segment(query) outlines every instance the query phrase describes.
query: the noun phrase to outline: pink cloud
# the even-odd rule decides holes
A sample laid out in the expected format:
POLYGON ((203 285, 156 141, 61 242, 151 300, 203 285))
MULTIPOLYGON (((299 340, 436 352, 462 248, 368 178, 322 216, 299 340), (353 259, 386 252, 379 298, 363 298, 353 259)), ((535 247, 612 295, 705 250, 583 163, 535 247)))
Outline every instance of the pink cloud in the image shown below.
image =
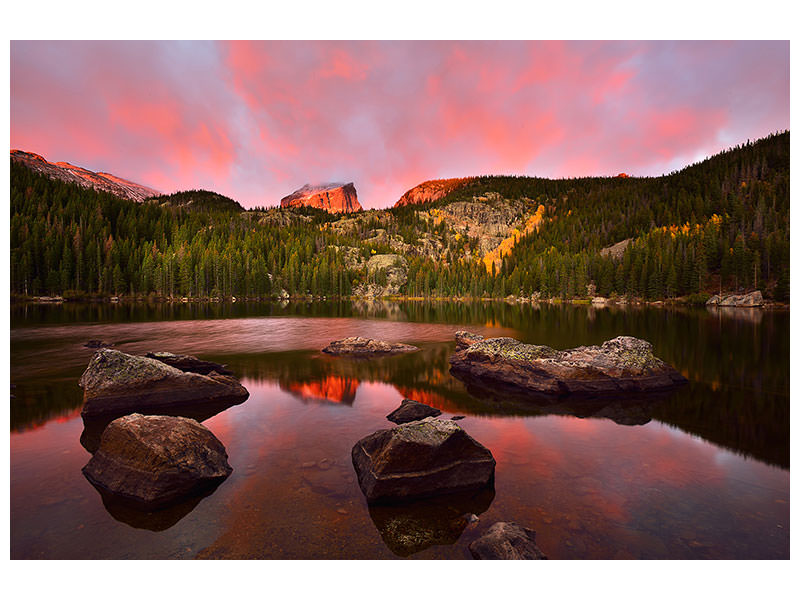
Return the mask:
POLYGON ((405 190, 426 179, 492 173, 567 176, 664 173, 705 154, 788 127, 788 42, 267 42, 13 42, 11 54, 11 144, 47 157, 110 172, 168 191, 208 186, 247 205, 271 205, 303 183, 336 180, 354 181, 364 207, 391 206, 405 190))

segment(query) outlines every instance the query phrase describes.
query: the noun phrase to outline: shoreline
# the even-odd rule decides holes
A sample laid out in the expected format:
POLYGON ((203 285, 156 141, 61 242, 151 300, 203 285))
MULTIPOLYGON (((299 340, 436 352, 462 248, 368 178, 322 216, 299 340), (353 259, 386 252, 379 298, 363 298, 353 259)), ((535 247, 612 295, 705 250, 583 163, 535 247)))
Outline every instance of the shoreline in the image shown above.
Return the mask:
POLYGON ((702 302, 693 302, 683 298, 674 298, 650 301, 636 298, 630 299, 607 299, 603 302, 593 302, 591 298, 558 298, 538 299, 510 296, 502 297, 438 296, 410 296, 398 295, 377 297, 365 296, 282 296, 260 297, 238 297, 234 296, 214 298, 204 297, 136 296, 101 296, 89 295, 76 297, 48 296, 24 296, 12 294, 10 300, 11 305, 30 304, 42 305, 63 304, 231 304, 241 303, 312 302, 347 301, 354 302, 451 302, 455 303, 500 302, 508 304, 516 304, 581 305, 596 308, 637 306, 664 307, 704 307, 720 309, 771 310, 790 310, 790 303, 766 301, 761 306, 709 306, 702 302))

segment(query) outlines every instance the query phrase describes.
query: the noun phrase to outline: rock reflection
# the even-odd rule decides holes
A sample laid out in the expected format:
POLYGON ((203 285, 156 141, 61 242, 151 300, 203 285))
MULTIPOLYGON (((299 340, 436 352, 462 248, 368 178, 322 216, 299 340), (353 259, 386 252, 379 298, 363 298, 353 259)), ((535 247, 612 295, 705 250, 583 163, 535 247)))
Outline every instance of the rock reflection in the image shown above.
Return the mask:
POLYGON ((194 510, 201 501, 212 494, 218 486, 205 490, 202 494, 191 497, 179 503, 155 511, 145 511, 119 497, 112 494, 92 484, 100 496, 104 507, 111 517, 120 522, 137 529, 143 529, 157 532, 164 531, 172 527, 194 510))
POLYGON ((493 501, 495 494, 493 486, 474 492, 451 494, 401 505, 378 505, 369 507, 369 514, 385 545, 397 556, 406 557, 436 545, 451 545, 456 543, 471 522, 470 515, 479 515, 487 510, 493 501))

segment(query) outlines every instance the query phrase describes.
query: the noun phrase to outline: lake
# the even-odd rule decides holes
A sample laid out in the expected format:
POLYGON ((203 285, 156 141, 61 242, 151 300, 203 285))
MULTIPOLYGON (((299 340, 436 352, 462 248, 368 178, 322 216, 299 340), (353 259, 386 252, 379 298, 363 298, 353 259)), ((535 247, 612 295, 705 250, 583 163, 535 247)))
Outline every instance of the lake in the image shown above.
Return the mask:
POLYGON ((514 521, 537 532, 537 545, 552 559, 788 559, 789 553, 789 311, 687 309, 410 301, 406 302, 331 302, 268 304, 115 304, 11 305, 10 513, 11 559, 197 558, 364 559, 380 558, 467 559, 467 545, 497 521, 514 521), (98 432, 85 430, 80 415, 82 391, 76 383, 94 352, 82 346, 91 339, 110 341, 123 352, 171 351, 226 363, 250 392, 250 398, 202 421, 224 443, 234 473, 211 494, 153 514, 134 511, 101 496, 81 473, 98 432), (470 391, 448 371, 454 332, 461 329, 561 348, 598 343, 622 334, 650 340, 657 356, 676 367, 690 382, 674 392, 645 400, 564 401, 547 406, 470 391), (385 418, 406 397, 441 408, 444 419, 463 414, 460 426, 492 452, 497 462, 494 489, 397 507, 368 508, 357 483, 349 452, 359 438, 393 425, 385 418), (368 360, 330 357, 319 352, 330 340, 359 335, 418 345, 419 353, 368 360), (475 513, 480 520, 468 524, 462 515, 475 513))

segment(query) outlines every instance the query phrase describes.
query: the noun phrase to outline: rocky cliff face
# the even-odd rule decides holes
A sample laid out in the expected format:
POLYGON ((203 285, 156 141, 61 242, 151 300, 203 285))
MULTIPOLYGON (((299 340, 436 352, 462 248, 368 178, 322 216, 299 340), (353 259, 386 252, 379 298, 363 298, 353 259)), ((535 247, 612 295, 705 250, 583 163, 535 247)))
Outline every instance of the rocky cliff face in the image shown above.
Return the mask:
POLYGON ((280 200, 281 207, 285 208, 306 206, 325 210, 331 213, 349 213, 363 210, 357 198, 356 190, 353 183, 342 184, 338 182, 316 186, 306 185, 280 200))
POLYGON ((424 182, 409 190, 396 202, 395 207, 410 205, 422 204, 439 200, 452 191, 468 183, 473 178, 455 178, 447 179, 431 180, 424 182))
POLYGON ((119 197, 139 202, 151 197, 161 195, 158 191, 108 173, 96 173, 84 168, 75 166, 65 162, 50 163, 40 155, 19 150, 11 150, 11 159, 22 164, 31 169, 48 177, 109 193, 119 197))

